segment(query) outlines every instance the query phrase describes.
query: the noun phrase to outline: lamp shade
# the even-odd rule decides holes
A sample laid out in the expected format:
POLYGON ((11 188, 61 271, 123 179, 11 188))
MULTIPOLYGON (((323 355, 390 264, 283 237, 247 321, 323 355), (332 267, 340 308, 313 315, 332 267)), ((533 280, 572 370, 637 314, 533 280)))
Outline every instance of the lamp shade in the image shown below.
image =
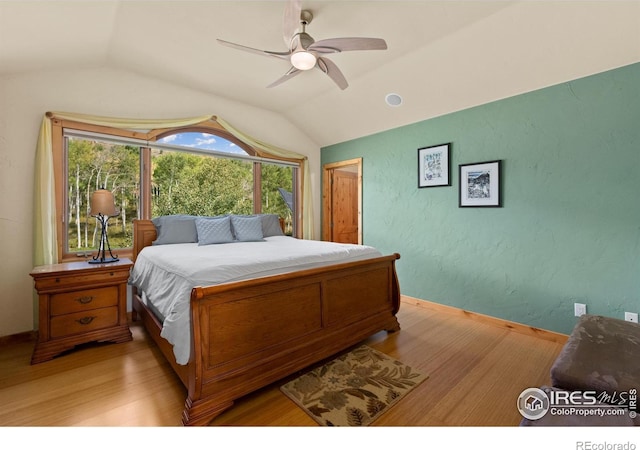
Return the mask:
POLYGON ((103 189, 99 189, 94 192, 91 198, 90 213, 93 217, 101 214, 108 217, 112 216, 116 216, 118 214, 115 207, 114 197, 111 191, 103 189))

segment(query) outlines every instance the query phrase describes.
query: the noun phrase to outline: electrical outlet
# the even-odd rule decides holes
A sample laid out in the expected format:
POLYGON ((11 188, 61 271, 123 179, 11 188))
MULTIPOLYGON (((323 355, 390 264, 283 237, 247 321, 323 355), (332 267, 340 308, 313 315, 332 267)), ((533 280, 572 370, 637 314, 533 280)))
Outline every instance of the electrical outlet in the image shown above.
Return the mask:
POLYGON ((576 303, 574 303, 574 313, 576 317, 579 317, 587 313, 587 308, 586 304, 576 303))
POLYGON ((634 323, 638 323, 638 314, 636 313, 629 312, 625 312, 625 321, 633 322, 634 323))

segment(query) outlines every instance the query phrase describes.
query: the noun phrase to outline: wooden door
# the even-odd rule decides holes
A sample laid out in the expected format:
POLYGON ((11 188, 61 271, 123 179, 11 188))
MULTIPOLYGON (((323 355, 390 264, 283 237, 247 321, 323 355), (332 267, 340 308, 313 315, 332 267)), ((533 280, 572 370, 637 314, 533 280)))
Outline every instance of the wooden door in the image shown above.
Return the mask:
POLYGON ((337 163, 326 164, 323 168, 323 239, 334 242, 362 244, 361 218, 361 158, 337 163))

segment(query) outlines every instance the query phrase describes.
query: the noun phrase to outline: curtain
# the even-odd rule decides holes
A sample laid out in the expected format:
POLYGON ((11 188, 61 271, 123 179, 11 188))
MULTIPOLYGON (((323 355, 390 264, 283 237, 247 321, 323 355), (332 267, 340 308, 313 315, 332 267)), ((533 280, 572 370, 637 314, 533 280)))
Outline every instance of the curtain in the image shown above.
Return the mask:
POLYGON ((313 239, 313 214, 308 161, 304 155, 275 147, 244 134, 216 116, 211 115, 177 119, 139 119, 117 118, 62 112, 47 112, 43 118, 37 143, 34 192, 34 265, 58 263, 57 244, 57 223, 55 197, 55 186, 52 147, 52 134, 51 119, 69 120, 94 125, 131 130, 141 130, 148 131, 156 129, 185 127, 207 121, 214 120, 237 138, 260 151, 262 157, 274 156, 300 160, 303 173, 303 239, 313 239))
POLYGON ((41 124, 37 147, 35 162, 34 207, 34 265, 53 264, 58 262, 58 250, 56 242, 57 228, 55 206, 55 186, 52 149, 52 137, 51 120, 45 116, 41 124))

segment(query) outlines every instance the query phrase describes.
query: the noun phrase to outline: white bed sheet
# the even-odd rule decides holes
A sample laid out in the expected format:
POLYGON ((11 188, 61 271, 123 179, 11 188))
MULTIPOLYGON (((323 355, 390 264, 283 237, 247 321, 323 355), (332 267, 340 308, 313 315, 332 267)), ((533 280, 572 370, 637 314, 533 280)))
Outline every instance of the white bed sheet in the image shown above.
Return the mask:
POLYGON ((144 294, 144 299, 152 304, 164 318, 161 336, 172 344, 177 363, 183 365, 189 362, 191 333, 189 308, 191 291, 194 286, 206 286, 284 273, 345 262, 361 260, 382 256, 378 249, 368 246, 298 239, 286 236, 271 236, 260 242, 239 242, 201 246, 196 243, 147 246, 139 253, 128 282, 144 294))

